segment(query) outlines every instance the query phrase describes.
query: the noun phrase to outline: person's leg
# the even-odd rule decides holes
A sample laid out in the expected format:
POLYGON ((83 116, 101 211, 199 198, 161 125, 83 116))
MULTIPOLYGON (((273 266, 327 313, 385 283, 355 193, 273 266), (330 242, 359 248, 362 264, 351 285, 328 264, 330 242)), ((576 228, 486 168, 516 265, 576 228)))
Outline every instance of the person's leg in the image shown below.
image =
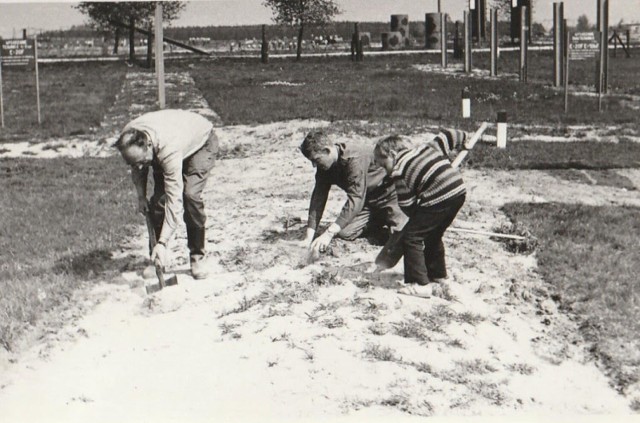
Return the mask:
POLYGON ((371 219, 369 229, 378 239, 388 239, 388 235, 402 230, 408 221, 408 217, 403 213, 397 202, 397 194, 395 190, 395 186, 391 180, 386 180, 381 186, 377 187, 367 194, 367 204, 371 211, 371 219), (381 232, 385 225, 388 229, 387 233, 381 232))
POLYGON ((213 168, 218 148, 218 141, 213 131, 206 144, 192 156, 185 160, 183 164, 183 171, 184 193, 183 197, 184 207, 184 219, 187 230, 188 247, 190 252, 190 258, 192 263, 198 261, 204 257, 205 253, 206 236, 205 232, 206 224, 206 214, 202 194, 211 169, 213 168))
POLYGON ((336 236, 339 238, 350 241, 354 240, 360 236, 368 227, 371 215, 370 209, 365 205, 361 211, 356 215, 348 225, 343 228, 336 236))
POLYGON ((447 279, 446 261, 445 256, 445 247, 442 238, 446 230, 454 220, 465 201, 464 195, 446 201, 431 208, 430 214, 434 223, 434 227, 430 232, 425 233, 424 242, 425 247, 424 252, 424 259, 426 266, 428 275, 430 280, 447 279))
POLYGON ((413 284, 426 285, 429 281, 423 253, 424 247, 422 229, 428 222, 424 221, 420 213, 416 213, 410 219, 406 225, 402 239, 402 243, 404 258, 404 282, 407 284, 413 284))

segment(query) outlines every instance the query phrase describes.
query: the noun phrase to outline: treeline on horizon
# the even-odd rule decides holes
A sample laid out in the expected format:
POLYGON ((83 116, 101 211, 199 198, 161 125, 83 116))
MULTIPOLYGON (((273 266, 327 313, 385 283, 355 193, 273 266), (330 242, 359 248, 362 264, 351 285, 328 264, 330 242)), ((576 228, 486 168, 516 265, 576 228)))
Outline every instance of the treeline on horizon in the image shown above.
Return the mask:
MULTIPOLYGON (((212 40, 234 40, 255 39, 260 40, 262 36, 262 25, 241 25, 239 26, 203 26, 167 27, 163 31, 166 37, 181 40, 188 40, 192 38, 208 38, 212 40)), ((304 39, 310 39, 316 36, 340 36, 346 41, 350 40, 354 30, 354 22, 333 22, 324 26, 310 25, 305 28, 304 39)), ((89 26, 75 26, 69 29, 43 32, 38 37, 51 38, 80 38, 103 37, 109 39, 114 37, 114 31, 97 30, 89 26)), ((273 24, 268 24, 266 28, 267 39, 291 39, 297 36, 297 28, 293 26, 273 24)), ((390 22, 358 22, 359 32, 369 32, 372 40, 380 40, 380 34, 390 30, 390 22)), ((425 21, 410 21, 409 25, 410 37, 417 39, 425 38, 425 21)), ((509 22, 500 22, 500 34, 509 34, 509 22)), ((448 27, 448 32, 451 36, 455 31, 455 24, 450 21, 448 27)), ((127 38, 126 30, 121 30, 121 38, 127 38)), ((536 24, 540 30, 544 31, 543 25, 536 24)), ((144 38, 141 34, 137 33, 136 38, 144 38)), ((460 25, 460 36, 462 36, 462 25, 460 25)))

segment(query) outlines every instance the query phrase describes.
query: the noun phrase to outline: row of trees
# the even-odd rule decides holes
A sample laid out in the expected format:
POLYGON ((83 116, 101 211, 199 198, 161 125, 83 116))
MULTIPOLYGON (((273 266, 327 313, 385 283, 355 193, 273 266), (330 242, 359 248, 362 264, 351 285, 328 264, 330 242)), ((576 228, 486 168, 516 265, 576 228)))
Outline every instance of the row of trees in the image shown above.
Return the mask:
MULTIPOLYGON (((121 31, 125 28, 129 27, 130 47, 130 55, 133 60, 134 27, 143 28, 152 33, 156 2, 148 1, 137 1, 135 2, 81 2, 75 7, 89 18, 91 25, 98 30, 113 31, 115 40, 114 53, 117 53, 121 31)), ((300 59, 302 51, 302 41, 305 31, 311 25, 325 25, 341 12, 334 0, 264 0, 263 4, 273 10, 275 23, 294 26, 297 31, 297 59, 300 59)), ((163 18, 165 22, 169 22, 177 18, 186 6, 186 3, 178 1, 163 1, 163 18)), ((151 49, 152 43, 148 43, 148 48, 151 49)))

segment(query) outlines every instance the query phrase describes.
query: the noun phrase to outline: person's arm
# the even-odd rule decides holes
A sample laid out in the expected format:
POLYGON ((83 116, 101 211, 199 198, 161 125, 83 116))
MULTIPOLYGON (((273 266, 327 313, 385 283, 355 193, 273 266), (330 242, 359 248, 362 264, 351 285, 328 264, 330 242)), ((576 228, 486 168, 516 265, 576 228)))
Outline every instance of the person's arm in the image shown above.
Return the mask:
POLYGON ((466 142, 469 138, 469 134, 465 131, 448 128, 442 128, 441 130, 431 142, 434 145, 447 157, 451 158, 454 152, 459 151, 466 148, 466 142))
POLYGON ((143 214, 148 213, 147 189, 148 167, 140 169, 132 165, 131 169, 131 173, 132 181, 136 190, 138 202, 138 211, 143 214))
POLYGON ((160 164, 163 170, 164 182, 164 188, 166 197, 165 214, 161 233, 159 237, 158 242, 165 245, 169 242, 178 225, 178 219, 182 218, 183 212, 183 192, 184 188, 182 174, 182 155, 177 151, 169 154, 160 164))
POLYGON ((381 167, 377 167, 373 170, 370 170, 367 175, 367 189, 370 190, 381 185, 387 175, 385 170, 381 167))
POLYGON ((352 220, 364 207, 367 187, 367 182, 366 177, 368 166, 364 161, 359 158, 353 158, 347 161, 346 167, 347 189, 346 188, 347 199, 335 223, 338 227, 343 228, 349 224, 352 220))
POLYGON ((305 242, 310 245, 314 237, 318 227, 324 211, 330 190, 331 184, 326 179, 326 175, 321 174, 321 171, 317 171, 315 184, 310 201, 307 227, 306 231, 305 242))

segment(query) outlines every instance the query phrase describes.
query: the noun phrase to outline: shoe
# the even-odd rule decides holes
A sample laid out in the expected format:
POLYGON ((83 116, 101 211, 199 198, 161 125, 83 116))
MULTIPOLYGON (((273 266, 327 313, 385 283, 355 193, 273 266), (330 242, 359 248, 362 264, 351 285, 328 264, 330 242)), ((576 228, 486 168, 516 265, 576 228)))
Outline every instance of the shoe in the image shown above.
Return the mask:
POLYGON ((400 294, 413 296, 423 298, 430 298, 432 295, 432 288, 431 284, 425 285, 419 285, 411 285, 401 288, 396 292, 400 294))
POLYGON ((201 259, 196 261, 191 261, 191 274, 193 278, 197 280, 206 279, 208 275, 208 271, 206 267, 206 263, 204 259, 201 259))

